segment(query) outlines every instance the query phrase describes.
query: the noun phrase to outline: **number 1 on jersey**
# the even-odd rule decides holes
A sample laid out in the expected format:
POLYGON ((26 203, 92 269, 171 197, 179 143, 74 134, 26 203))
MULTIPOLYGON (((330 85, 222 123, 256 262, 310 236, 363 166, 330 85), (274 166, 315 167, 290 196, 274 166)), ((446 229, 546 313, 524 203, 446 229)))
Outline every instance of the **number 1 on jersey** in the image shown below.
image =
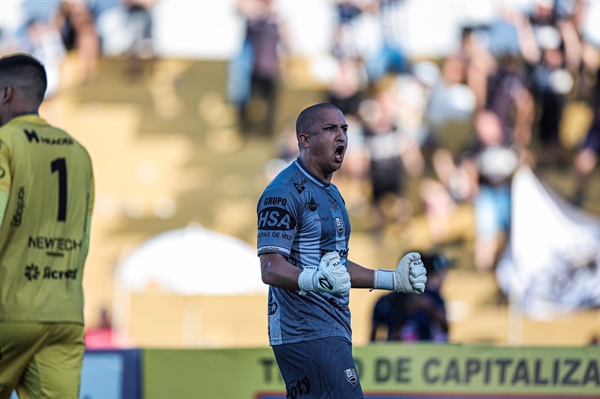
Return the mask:
POLYGON ((58 182, 59 186, 58 199, 58 214, 57 221, 66 221, 67 197, 67 175, 66 162, 65 158, 58 158, 51 162, 51 169, 52 173, 59 171, 58 172, 58 182))

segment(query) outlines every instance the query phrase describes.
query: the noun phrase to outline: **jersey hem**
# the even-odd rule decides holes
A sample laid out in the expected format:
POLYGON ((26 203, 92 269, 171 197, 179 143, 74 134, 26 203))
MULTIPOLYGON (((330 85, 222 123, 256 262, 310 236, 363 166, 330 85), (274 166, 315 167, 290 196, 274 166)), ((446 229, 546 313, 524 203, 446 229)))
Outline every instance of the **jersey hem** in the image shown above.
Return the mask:
POLYGON ((303 336, 298 339, 288 340, 285 341, 281 340, 275 340, 277 341, 270 340, 269 345, 271 346, 275 346, 305 342, 334 337, 339 337, 347 339, 351 344, 353 339, 346 334, 341 333, 339 334, 332 334, 324 336, 303 336))
POLYGON ((36 323, 59 324, 75 324, 83 326, 86 324, 82 321, 78 320, 67 320, 63 319, 57 320, 26 319, 22 319, 8 318, 0 317, 0 323, 4 322, 8 322, 15 323, 13 322, 32 323, 36 323))

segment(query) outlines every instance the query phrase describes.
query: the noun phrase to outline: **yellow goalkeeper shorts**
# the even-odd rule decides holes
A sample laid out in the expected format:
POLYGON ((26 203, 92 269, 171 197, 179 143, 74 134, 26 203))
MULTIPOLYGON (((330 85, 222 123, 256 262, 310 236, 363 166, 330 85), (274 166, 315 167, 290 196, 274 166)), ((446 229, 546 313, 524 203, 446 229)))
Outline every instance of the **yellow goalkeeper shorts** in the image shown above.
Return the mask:
POLYGON ((47 323, 13 322, 0 321, 0 399, 8 399, 13 390, 17 390, 20 399, 54 398, 67 399, 78 399, 82 365, 85 348, 84 337, 84 329, 82 325, 67 323, 47 323))

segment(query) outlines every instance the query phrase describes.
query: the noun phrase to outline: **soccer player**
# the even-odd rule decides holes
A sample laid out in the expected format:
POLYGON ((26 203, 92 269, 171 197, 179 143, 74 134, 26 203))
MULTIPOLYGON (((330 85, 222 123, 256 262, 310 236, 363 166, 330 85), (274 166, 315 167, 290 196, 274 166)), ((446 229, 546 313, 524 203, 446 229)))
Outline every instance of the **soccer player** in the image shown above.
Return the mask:
POLYGON ((343 113, 330 103, 320 103, 301 111, 296 122, 296 132, 300 153, 298 159, 285 169, 268 185, 258 203, 258 251, 263 282, 270 285, 268 300, 269 339, 289 397, 357 399, 363 396, 351 350, 351 334, 348 290, 352 287, 382 289, 418 294, 425 290, 426 272, 418 253, 413 252, 404 256, 395 270, 373 270, 361 266, 347 259, 350 233, 350 223, 343 199, 335 185, 331 184, 332 174, 341 167, 347 147, 347 125, 343 113))
POLYGON ((15 388, 20 397, 77 399, 84 351, 83 291, 82 286, 83 268, 88 251, 90 224, 94 200, 94 183, 91 160, 86 150, 66 132, 51 126, 37 114, 47 86, 45 68, 35 59, 23 53, 0 58, 0 399, 6 399, 15 388))

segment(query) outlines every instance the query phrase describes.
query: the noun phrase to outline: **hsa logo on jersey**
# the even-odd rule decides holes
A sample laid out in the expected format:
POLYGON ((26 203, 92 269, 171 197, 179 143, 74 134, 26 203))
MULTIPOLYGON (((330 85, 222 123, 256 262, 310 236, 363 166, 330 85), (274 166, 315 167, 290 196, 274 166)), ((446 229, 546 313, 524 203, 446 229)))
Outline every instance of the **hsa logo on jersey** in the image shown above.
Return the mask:
POLYGON ((282 208, 268 207, 260 211, 258 217, 258 230, 293 230, 296 226, 296 221, 288 211, 282 208))

